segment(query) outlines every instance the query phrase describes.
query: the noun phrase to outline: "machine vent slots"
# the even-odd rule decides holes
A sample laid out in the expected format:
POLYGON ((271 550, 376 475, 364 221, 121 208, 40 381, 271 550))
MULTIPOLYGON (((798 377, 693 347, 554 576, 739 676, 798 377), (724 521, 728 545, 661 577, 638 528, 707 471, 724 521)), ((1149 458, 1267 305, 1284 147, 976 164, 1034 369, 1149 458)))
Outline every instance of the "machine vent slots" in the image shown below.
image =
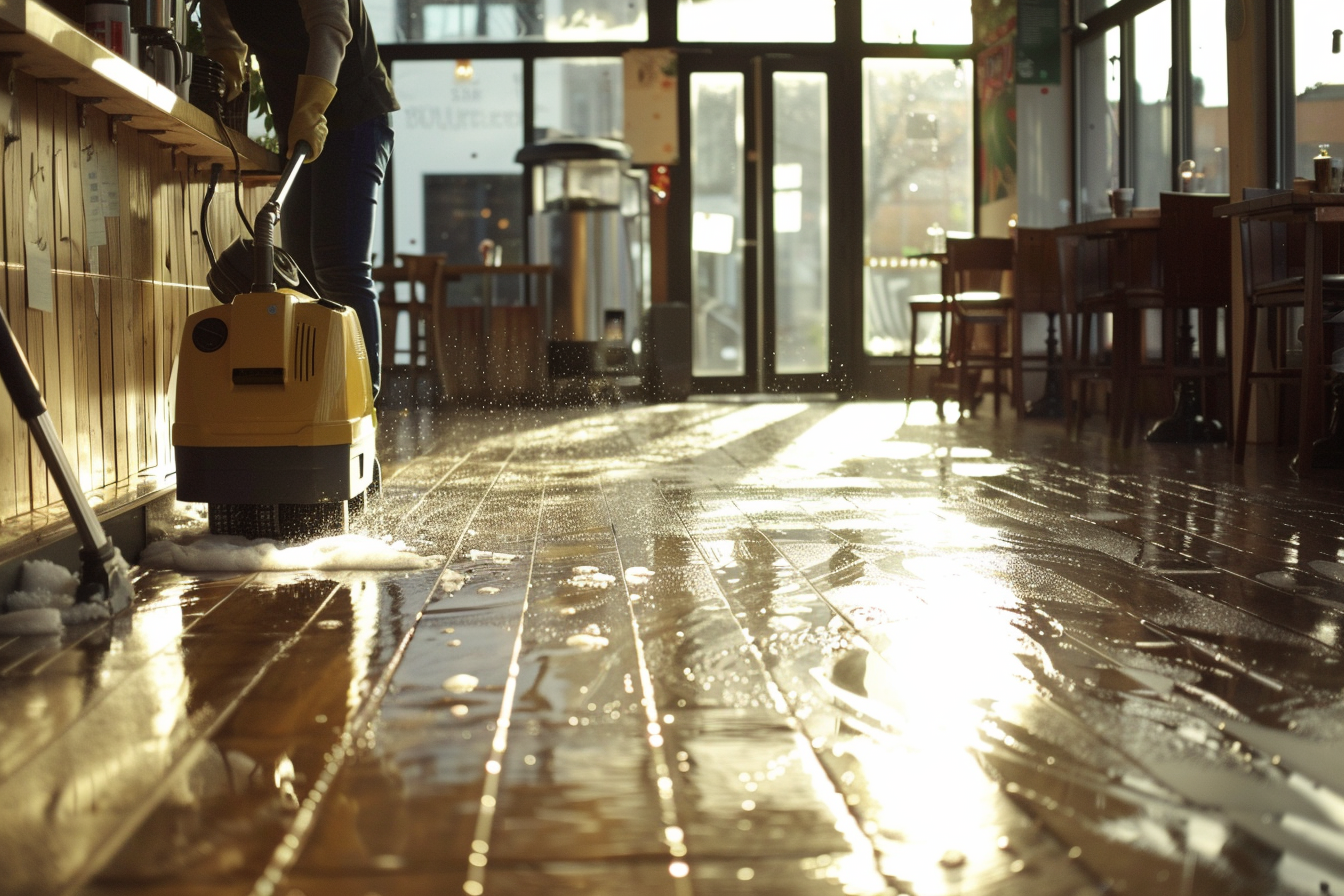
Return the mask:
POLYGON ((294 365, 293 372, 295 381, 307 381, 315 375, 316 363, 316 329, 307 324, 301 323, 295 327, 294 365))

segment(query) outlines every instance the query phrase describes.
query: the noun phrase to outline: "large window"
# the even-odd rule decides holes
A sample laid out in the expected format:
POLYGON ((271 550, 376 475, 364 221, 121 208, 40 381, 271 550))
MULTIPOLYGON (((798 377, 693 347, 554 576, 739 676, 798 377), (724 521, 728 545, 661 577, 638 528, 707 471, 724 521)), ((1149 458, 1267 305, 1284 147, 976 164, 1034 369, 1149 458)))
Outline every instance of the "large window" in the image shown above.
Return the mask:
POLYGON ((1163 0, 1150 6, 1084 0, 1079 7, 1084 17, 1097 14, 1076 42, 1075 81, 1078 100, 1075 141, 1078 221, 1110 215, 1106 192, 1113 187, 1133 187, 1137 206, 1157 207, 1162 192, 1180 188, 1195 192, 1225 192, 1227 188, 1227 53, 1223 22, 1224 0, 1163 0), (1183 160, 1195 162, 1189 179, 1177 177, 1183 160), (1183 28, 1175 28, 1177 16, 1187 16, 1183 28), (1188 60, 1183 68, 1174 61, 1188 60))
POLYGON ((1164 0, 1135 18, 1133 28, 1133 92, 1133 138, 1134 162, 1132 166, 1136 206, 1158 207, 1160 193, 1171 189, 1173 184, 1172 75, 1172 1, 1164 0))
POLYGON ((611 41, 642 42, 648 39, 647 0, 475 0, 364 0, 376 36, 380 43, 420 42, 443 43, 536 41, 611 41))
POLYGON ((743 165, 745 154, 745 82, 741 73, 695 72, 690 78, 692 130, 692 310, 695 323, 693 369, 694 376, 740 376, 746 371, 743 232, 746 202, 743 165))
POLYGON ((940 267, 923 256, 940 248, 948 236, 970 236, 974 234, 973 157, 973 91, 971 65, 949 60, 865 59, 863 90, 865 166, 865 346, 869 355, 907 354, 912 350, 937 352, 937 323, 933 320, 930 331, 912 334, 909 305, 913 297, 940 294, 940 267))
POLYGON ((1108 215, 1107 190, 1120 186, 1120 107, 1121 71, 1120 29, 1112 27, 1099 39, 1090 41, 1079 48, 1077 79, 1079 98, 1079 128, 1077 138, 1080 178, 1078 202, 1080 220, 1091 220, 1108 215))
POLYGON ((623 71, 621 58, 612 57, 592 58, 540 58, 535 61, 535 87, 533 133, 534 139, 553 137, 590 137, 620 139, 623 133, 623 71))
POLYGON ((1314 177, 1313 157, 1326 145, 1331 156, 1344 156, 1344 56, 1332 54, 1332 29, 1344 28, 1344 10, 1338 0, 1293 0, 1294 33, 1292 50, 1295 105, 1295 151, 1292 168, 1296 177, 1314 177))
POLYGON ((870 43, 969 44, 972 40, 972 15, 970 0, 954 0, 936 3, 894 2, 890 0, 863 0, 863 40, 870 43))
MULTIPOLYGON (((1197 163, 1193 177, 1195 192, 1228 192, 1230 187, 1228 165, 1228 86, 1226 29, 1221 27, 1196 28, 1191 37, 1191 90, 1193 154, 1189 157, 1197 163)), ((1216 22, 1225 9, 1225 0, 1190 0, 1192 22, 1216 22)))
POLYGON ((678 0, 678 39, 690 42, 830 42, 835 41, 834 0, 678 0))

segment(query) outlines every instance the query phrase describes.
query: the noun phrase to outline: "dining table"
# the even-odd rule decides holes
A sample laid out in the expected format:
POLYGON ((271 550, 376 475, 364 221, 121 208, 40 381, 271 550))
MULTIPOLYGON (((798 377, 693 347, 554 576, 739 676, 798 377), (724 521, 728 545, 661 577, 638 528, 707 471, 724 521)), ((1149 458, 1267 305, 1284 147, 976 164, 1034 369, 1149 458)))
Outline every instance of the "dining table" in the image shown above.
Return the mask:
MULTIPOLYGON (((1304 225, 1304 283, 1303 356, 1301 394, 1305 396, 1319 395, 1324 389, 1327 364, 1323 356, 1325 331, 1323 295, 1324 273, 1324 253, 1323 226, 1344 224, 1344 194, 1289 191, 1281 191, 1216 207, 1213 214, 1229 218, 1254 218, 1267 221, 1287 221, 1304 225)), ((1309 473, 1313 467, 1339 464, 1344 458, 1339 433, 1332 433, 1330 438, 1320 441, 1324 428, 1323 404, 1318 401, 1303 401, 1299 413, 1298 453, 1294 466, 1299 474, 1309 473)))

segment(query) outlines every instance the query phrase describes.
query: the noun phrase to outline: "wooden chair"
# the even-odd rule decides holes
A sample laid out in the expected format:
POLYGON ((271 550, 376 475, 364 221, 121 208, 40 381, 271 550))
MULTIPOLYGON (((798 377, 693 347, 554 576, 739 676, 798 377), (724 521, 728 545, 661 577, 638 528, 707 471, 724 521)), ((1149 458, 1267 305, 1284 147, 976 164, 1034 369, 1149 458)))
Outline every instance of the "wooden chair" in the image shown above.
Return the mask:
POLYGON ((375 268, 373 279, 384 284, 379 301, 383 335, 382 365, 387 372, 400 368, 408 370, 412 397, 417 396, 420 378, 432 371, 433 351, 432 312, 435 304, 444 301, 442 281, 439 272, 446 259, 442 254, 419 255, 397 254, 400 266, 375 268), (401 314, 408 314, 410 331, 409 362, 405 365, 396 364, 395 339, 401 314), (409 302, 399 302, 393 285, 399 282, 409 283, 409 302))
MULTIPOLYGON (((918 322, 921 315, 939 314, 939 330, 938 369, 934 377, 935 386, 929 390, 931 395, 939 384, 947 382, 948 340, 948 320, 951 312, 950 297, 955 290, 945 252, 936 257, 941 269, 941 293, 935 301, 929 296, 914 296, 907 302, 910 313, 910 351, 908 361, 906 399, 911 402, 914 398, 914 387, 918 357, 917 352, 918 322)), ((941 420, 943 413, 942 400, 938 405, 938 415, 941 420)))
POLYGON ((1003 274, 1014 270, 1013 240, 1005 238, 973 238, 948 241, 948 268, 952 288, 948 300, 952 313, 953 346, 949 362, 955 373, 956 392, 961 416, 973 416, 981 391, 983 371, 991 371, 995 419, 1000 417, 1000 395, 1021 389, 1015 381, 1010 388, 1004 381, 1004 373, 1014 370, 1013 352, 1008 351, 1014 312, 1013 300, 1000 294, 1003 274), (976 298, 977 290, 987 297, 976 298))
MULTIPOLYGON (((1067 433, 1074 438, 1080 435, 1082 426, 1089 413, 1091 387, 1101 383, 1111 388, 1113 405, 1115 379, 1113 343, 1108 344, 1103 324, 1108 316, 1113 319, 1119 310, 1111 278, 1112 240, 1079 235, 1059 236, 1058 244, 1061 289, 1060 302, 1063 350, 1061 364, 1067 433)), ((1113 439, 1120 435, 1117 416, 1110 415, 1113 439)))
MULTIPOLYGON (((1328 365, 1328 358, 1294 358, 1293 345, 1299 341, 1300 317, 1296 312, 1304 307, 1305 235, 1302 224, 1242 217, 1240 228, 1242 255, 1244 326, 1238 377, 1239 386, 1234 445, 1234 462, 1244 464, 1253 382, 1261 380, 1278 381, 1282 386, 1298 380, 1298 414, 1319 413, 1325 395, 1304 395, 1302 374, 1308 364, 1328 365), (1258 366, 1260 312, 1267 312, 1264 367, 1258 366)), ((1344 309, 1344 273, 1344 249, 1338 229, 1324 234, 1324 262, 1323 311, 1326 317, 1344 309)), ((1262 188, 1246 188, 1242 199, 1256 199, 1273 192, 1262 188)), ((1298 445, 1299 453, 1312 447, 1298 445)))
POLYGON ((1043 397, 1032 404, 1030 411, 1033 416, 1057 417, 1063 414, 1059 385, 1059 344, 1056 327, 1060 309, 1060 270, 1054 230, 1017 227, 1014 231, 1015 244, 1012 293, 1014 300, 1013 376, 1014 398, 1019 417, 1029 413, 1023 385, 1027 359, 1022 323, 1024 314, 1034 313, 1047 315, 1046 353, 1042 361, 1039 355, 1032 357, 1032 371, 1044 371, 1047 379, 1043 397))
POLYGON ((1230 409, 1230 400, 1224 401, 1230 381, 1227 359, 1218 355, 1220 328, 1225 345, 1230 345, 1231 257, 1231 224, 1229 219, 1215 217, 1212 209, 1229 201, 1225 194, 1198 194, 1162 193, 1161 197, 1160 254, 1162 267, 1163 351, 1166 384, 1175 396, 1174 414, 1154 427, 1147 438, 1153 441, 1223 441, 1229 434, 1216 419, 1223 408, 1230 409), (1191 314, 1197 315, 1197 330, 1191 325, 1191 314), (1198 333, 1198 355, 1194 350, 1198 333))
POLYGON ((1122 229, 1068 241, 1075 255, 1075 284, 1063 284, 1073 328, 1070 363, 1066 365, 1066 401, 1069 406, 1068 429, 1076 438, 1088 413, 1088 385, 1106 381, 1110 390, 1108 413, 1110 438, 1131 445, 1138 417, 1139 378, 1167 375, 1165 361, 1151 362, 1144 336, 1144 316, 1150 310, 1162 310, 1165 306, 1158 227, 1143 229, 1122 229), (1106 352, 1104 324, 1110 322, 1110 347, 1106 352), (1075 398, 1074 386, 1081 388, 1075 398))

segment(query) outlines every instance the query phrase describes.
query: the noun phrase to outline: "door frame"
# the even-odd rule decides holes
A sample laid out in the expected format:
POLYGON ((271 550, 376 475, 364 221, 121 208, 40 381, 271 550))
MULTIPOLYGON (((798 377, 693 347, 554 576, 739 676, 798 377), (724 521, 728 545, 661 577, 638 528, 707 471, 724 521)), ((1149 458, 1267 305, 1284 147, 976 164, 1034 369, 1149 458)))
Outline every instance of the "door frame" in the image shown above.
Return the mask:
POLYGON ((710 54, 684 55, 679 59, 679 150, 682 163, 673 169, 674 202, 669 206, 669 255, 673 295, 681 294, 689 304, 693 295, 691 243, 691 75, 703 72, 742 73, 744 80, 743 236, 742 286, 744 373, 738 376, 694 376, 693 389, 698 394, 735 393, 851 393, 852 388, 853 346, 861 347, 862 334, 853 332, 851 285, 856 278, 845 275, 853 253, 844 253, 836 232, 853 232, 856 224, 844 210, 855 208, 848 193, 862 188, 861 172, 844 176, 850 165, 843 149, 861 138, 861 122, 840 113, 843 74, 835 59, 827 55, 761 54, 716 51, 710 54), (775 372, 773 351, 776 313, 773 298, 775 284, 773 232, 773 74, 782 71, 815 72, 826 74, 828 179, 828 369, 826 373, 781 375, 775 372))

